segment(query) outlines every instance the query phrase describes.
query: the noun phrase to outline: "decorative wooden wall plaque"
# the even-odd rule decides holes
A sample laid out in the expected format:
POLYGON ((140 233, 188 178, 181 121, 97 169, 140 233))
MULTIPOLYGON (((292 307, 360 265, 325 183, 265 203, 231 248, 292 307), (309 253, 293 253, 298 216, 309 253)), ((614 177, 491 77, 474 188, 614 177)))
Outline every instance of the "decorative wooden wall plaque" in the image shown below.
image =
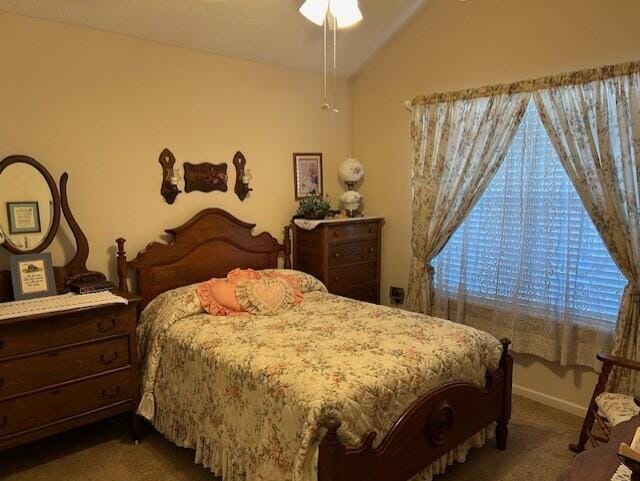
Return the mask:
POLYGON ((185 192, 199 191, 204 192, 220 191, 225 192, 228 190, 227 185, 228 176, 226 163, 218 164, 205 163, 197 164, 193 164, 185 162, 184 164, 185 192))

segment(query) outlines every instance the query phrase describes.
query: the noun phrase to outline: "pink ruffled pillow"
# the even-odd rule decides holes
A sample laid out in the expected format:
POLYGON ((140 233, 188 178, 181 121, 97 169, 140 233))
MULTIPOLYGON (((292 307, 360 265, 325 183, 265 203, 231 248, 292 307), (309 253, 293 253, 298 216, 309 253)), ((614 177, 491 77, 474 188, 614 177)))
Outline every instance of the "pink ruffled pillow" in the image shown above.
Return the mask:
POLYGON ((264 275, 252 269, 243 269, 237 268, 227 273, 227 281, 232 282, 237 281, 241 279, 246 280, 260 280, 264 275))
POLYGON ((228 282, 224 279, 212 279, 197 286, 196 290, 202 306, 205 311, 210 314, 216 316, 238 315, 245 312, 236 299, 235 294, 236 282, 228 282))
MULTIPOLYGON (((303 301, 303 297, 299 279, 294 276, 275 272, 267 273, 261 273, 251 269, 238 269, 229 272, 226 279, 212 279, 197 286, 196 291, 204 310, 208 313, 215 316, 225 316, 242 315, 248 313, 257 314, 259 310, 276 311, 275 306, 256 310, 251 308, 247 309, 247 302, 244 298, 242 304, 238 299, 238 287, 239 283, 243 284, 248 281, 278 280, 286 284, 289 288, 286 293, 286 299, 282 298, 277 304, 297 304, 303 301)), ((278 291, 278 282, 266 282, 271 289, 261 291, 262 296, 278 291)), ((241 289, 241 295, 245 293, 246 289, 241 289)), ((281 293, 279 291, 276 297, 280 297, 281 293)), ((262 283, 261 288, 267 287, 262 283)))

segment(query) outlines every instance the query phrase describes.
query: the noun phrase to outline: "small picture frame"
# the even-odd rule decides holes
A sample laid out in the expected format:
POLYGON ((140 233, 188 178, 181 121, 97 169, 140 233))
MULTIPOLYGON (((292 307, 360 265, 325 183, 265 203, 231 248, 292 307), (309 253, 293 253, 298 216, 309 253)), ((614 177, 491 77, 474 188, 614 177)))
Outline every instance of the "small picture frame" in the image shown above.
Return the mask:
POLYGON ((40 253, 36 254, 16 255, 10 257, 10 265, 14 297, 16 301, 43 297, 52 296, 57 294, 52 262, 51 254, 47 253, 40 253))
POLYGON ((322 153, 293 153, 295 192, 295 199, 299 200, 315 194, 323 196, 323 182, 322 159, 322 153))
POLYGON ((9 224, 9 231, 10 235, 21 234, 41 233, 41 227, 39 205, 37 201, 23 201, 19 202, 6 202, 9 224))

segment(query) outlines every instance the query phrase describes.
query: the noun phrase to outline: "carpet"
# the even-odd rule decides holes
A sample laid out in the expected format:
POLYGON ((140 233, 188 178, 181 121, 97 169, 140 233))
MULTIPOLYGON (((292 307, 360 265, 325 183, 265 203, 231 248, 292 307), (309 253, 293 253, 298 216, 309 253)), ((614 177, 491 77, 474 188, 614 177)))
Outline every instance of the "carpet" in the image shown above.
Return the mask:
MULTIPOLYGON (((121 417, 98 423, 0 453, 0 480, 7 481, 213 481, 217 479, 209 472, 193 462, 193 451, 176 447, 149 428, 143 442, 136 446, 130 441, 128 417, 121 417)), ((490 441, 484 448, 471 450, 466 463, 451 466, 444 475, 436 477, 436 481, 554 481, 571 461, 572 455, 566 446, 576 441, 581 423, 580 418, 514 395, 513 410, 508 448, 506 452, 496 451, 494 441, 490 441)))

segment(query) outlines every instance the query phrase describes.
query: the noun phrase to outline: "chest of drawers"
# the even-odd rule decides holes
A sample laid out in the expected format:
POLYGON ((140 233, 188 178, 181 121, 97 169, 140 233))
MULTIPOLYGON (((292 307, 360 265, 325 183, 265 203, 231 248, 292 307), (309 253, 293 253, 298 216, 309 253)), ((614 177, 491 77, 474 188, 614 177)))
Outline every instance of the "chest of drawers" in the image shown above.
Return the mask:
POLYGON ((324 221, 311 230, 304 229, 293 223, 293 268, 313 275, 322 281, 331 293, 367 302, 380 303, 380 268, 381 230, 384 223, 383 218, 369 217, 350 220, 324 221))
POLYGON ((139 422, 134 413, 139 400, 136 329, 138 299, 128 294, 129 304, 104 306, 0 321, 0 450, 15 446, 121 413, 131 412, 135 439, 138 435, 139 422))

